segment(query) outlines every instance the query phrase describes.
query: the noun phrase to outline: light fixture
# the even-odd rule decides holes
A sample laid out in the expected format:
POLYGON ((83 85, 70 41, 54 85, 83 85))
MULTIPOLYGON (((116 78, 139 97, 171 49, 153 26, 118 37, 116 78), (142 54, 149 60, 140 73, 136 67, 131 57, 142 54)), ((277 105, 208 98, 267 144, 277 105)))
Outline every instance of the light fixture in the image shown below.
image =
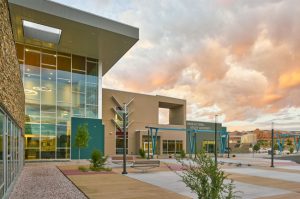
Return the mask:
POLYGON ((37 95, 38 93, 39 92, 29 89, 24 89, 25 96, 26 95, 37 95))
POLYGON ((25 37, 33 39, 35 39, 51 43, 58 44, 60 39, 61 33, 61 29, 59 29, 52 27, 36 23, 24 20, 22 20, 24 36, 25 37))
POLYGON ((42 91, 46 92, 50 92, 53 91, 49 88, 45 87, 33 87, 33 90, 42 91))

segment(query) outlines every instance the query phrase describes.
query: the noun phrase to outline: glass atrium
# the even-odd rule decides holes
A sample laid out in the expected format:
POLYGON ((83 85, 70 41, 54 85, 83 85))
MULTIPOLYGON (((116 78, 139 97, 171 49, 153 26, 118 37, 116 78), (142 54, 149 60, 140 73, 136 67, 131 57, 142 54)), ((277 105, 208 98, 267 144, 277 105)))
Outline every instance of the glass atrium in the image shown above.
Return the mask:
POLYGON ((70 159, 70 150, 71 146, 70 141, 71 117, 94 118, 98 118, 98 83, 99 79, 98 60, 71 54, 62 53, 19 44, 17 44, 17 55, 19 60, 23 82, 25 93, 25 113, 26 117, 25 126, 25 159, 70 159))

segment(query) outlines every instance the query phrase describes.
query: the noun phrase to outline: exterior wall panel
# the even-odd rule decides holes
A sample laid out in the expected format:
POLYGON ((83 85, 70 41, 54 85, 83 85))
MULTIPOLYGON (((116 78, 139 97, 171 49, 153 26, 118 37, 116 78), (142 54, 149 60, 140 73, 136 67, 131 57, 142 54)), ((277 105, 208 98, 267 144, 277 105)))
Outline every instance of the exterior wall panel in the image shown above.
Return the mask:
POLYGON ((25 98, 23 86, 17 57, 13 35, 9 16, 8 5, 6 0, 1 0, 0 3, 0 65, 0 103, 1 107, 7 111, 21 128, 24 128, 24 114, 25 98))

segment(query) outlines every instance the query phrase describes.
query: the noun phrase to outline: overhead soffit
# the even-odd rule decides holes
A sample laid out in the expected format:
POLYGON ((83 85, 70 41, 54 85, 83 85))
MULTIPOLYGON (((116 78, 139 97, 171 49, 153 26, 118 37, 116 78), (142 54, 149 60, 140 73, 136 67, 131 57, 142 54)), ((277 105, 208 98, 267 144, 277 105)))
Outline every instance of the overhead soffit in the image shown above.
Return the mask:
POLYGON ((45 48, 56 50, 62 52, 75 54, 98 59, 102 62, 102 74, 104 75, 139 39, 139 32, 138 28, 119 23, 111 20, 75 9, 63 5, 48 1, 42 0, 28 0, 24 1, 20 0, 9 0, 9 5, 15 41, 21 43, 38 46, 45 48), (61 36, 58 44, 44 42, 39 40, 24 37, 24 33, 22 24, 22 20, 25 20, 59 29, 61 30, 61 36))

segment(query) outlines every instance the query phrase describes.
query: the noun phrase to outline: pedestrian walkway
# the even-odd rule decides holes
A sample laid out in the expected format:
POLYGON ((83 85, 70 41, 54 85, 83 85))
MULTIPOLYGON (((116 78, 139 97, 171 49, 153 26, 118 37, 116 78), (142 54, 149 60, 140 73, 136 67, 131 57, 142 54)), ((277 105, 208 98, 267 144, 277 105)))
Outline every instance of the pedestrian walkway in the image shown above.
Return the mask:
MULTIPOLYGON (((189 188, 188 189, 182 181, 181 183, 181 178, 175 173, 170 171, 168 172, 144 173, 136 173, 128 174, 129 177, 161 187, 192 198, 197 198, 196 194, 192 193, 189 188)), ((234 189, 237 191, 237 195, 242 197, 244 199, 251 199, 268 196, 273 196, 292 193, 293 192, 283 189, 275 188, 264 186, 256 185, 254 184, 235 181, 234 184, 236 188, 234 189)))
MULTIPOLYGON (((141 198, 146 199, 153 199, 158 197, 162 199, 183 199, 188 197, 179 194, 165 189, 161 187, 137 180, 121 174, 120 169, 116 169, 111 172, 106 172, 102 173, 96 172, 78 172, 76 173, 68 171, 74 171, 77 166, 60 166, 59 169, 83 192, 91 199, 100 199, 104 198, 117 199, 141 198)), ((129 169, 129 171, 133 172, 133 169, 129 169)), ((161 168, 165 170, 167 168, 161 168)))

